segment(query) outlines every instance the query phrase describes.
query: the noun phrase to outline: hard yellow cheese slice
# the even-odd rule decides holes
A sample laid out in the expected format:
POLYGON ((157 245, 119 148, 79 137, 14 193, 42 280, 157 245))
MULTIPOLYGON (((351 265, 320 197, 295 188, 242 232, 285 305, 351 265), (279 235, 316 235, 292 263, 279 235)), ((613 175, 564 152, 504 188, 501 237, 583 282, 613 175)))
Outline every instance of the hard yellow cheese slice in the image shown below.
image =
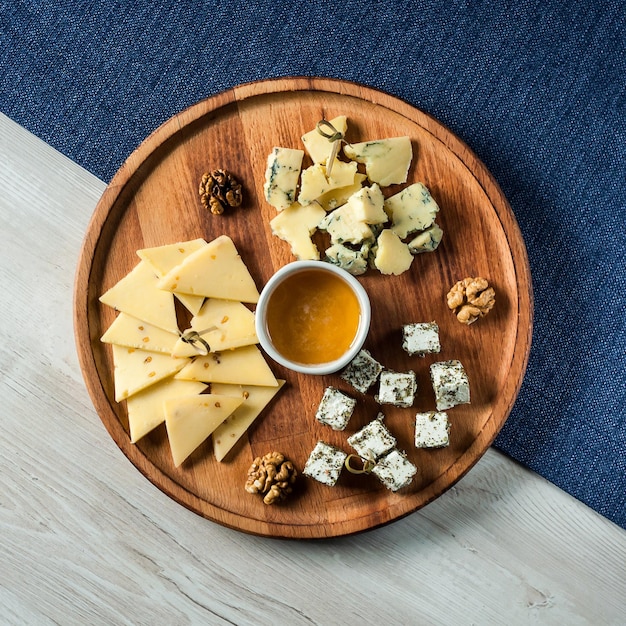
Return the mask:
POLYGON ((258 302, 259 293, 249 272, 238 253, 233 241, 225 234, 215 239, 185 258, 181 264, 173 268, 158 282, 158 286, 163 289, 174 292, 252 303, 258 302))
POLYGON ((164 401, 170 399, 197 395, 206 389, 207 385, 194 381, 180 380, 170 377, 133 395, 127 399, 127 407, 131 442, 135 443, 165 421, 164 401))
POLYGON ((243 385, 269 386, 276 387, 278 382, 257 346, 251 345, 224 352, 212 353, 206 356, 197 357, 176 374, 177 379, 194 380, 210 383, 223 383, 243 385))
MULTIPOLYGON (((326 164, 332 148, 333 143, 328 138, 324 136, 315 128, 305 133, 301 138, 305 148, 314 163, 326 164)), ((338 131, 345 135, 347 131, 347 120, 346 116, 338 116, 328 121, 338 131)), ((328 134, 331 130, 326 126, 322 126, 322 130, 328 134)))
POLYGON ((109 327, 101 338, 101 342, 151 351, 171 354, 178 340, 177 334, 164 330, 153 325, 121 312, 109 327))
MULTIPOLYGON (((203 238, 198 239, 142 249, 137 251, 138 256, 149 264, 153 269, 156 275, 160 278, 164 276, 173 268, 177 266, 187 257, 194 252, 207 244, 203 238)), ((202 306, 204 300, 204 296, 195 296, 187 294, 175 294, 175 295, 181 302, 192 314, 196 314, 202 306)))
POLYGON ((176 467, 180 466, 185 459, 199 446, 203 443, 216 428, 244 402, 243 397, 238 397, 211 393, 166 400, 164 404, 165 420, 172 456, 176 467))
POLYGON ((217 461, 221 462, 254 421, 284 385, 286 381, 278 379, 278 386, 270 387, 242 386, 235 385, 213 384, 211 388, 212 392, 224 395, 231 395, 244 398, 243 404, 238 408, 219 426, 213 432, 212 437, 214 453, 217 461))
MULTIPOLYGON (((212 299, 207 299, 199 312, 191 319, 191 329, 201 333, 201 337, 208 343, 213 352, 242 347, 258 343, 258 338, 256 333, 254 313, 243 304, 235 301, 212 299), (217 329, 207 332, 202 332, 215 326, 217 329)), ((174 356, 196 356, 198 353, 192 345, 179 339, 173 351, 174 356)))
POLYGON ((178 329, 173 296, 170 292, 162 290, 157 286, 158 278, 149 264, 144 261, 140 261, 135 268, 99 298, 102 303, 141 320, 168 331, 177 333, 178 329))
POLYGON ((177 358, 164 354, 120 346, 113 344, 112 346, 114 365, 114 376, 115 398, 118 402, 125 399, 134 394, 181 370, 189 360, 177 358))

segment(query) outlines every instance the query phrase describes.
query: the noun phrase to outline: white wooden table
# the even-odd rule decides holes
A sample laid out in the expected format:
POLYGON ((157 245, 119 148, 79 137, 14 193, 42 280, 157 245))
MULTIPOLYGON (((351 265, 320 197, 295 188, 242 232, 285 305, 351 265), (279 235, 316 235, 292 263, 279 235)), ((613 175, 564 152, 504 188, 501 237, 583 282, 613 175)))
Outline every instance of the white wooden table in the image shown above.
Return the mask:
POLYGON ((72 322, 72 293, 75 268, 84 232, 105 184, 0 114, 1 320, 0 396, 2 421, 0 432, 0 624, 18 624, 375 624, 626 624, 626 532, 493 448, 458 485, 422 510, 386 527, 346 538, 306 542, 260 538, 229 530, 193 514, 161 493, 130 464, 108 436, 87 395, 75 353, 72 322))

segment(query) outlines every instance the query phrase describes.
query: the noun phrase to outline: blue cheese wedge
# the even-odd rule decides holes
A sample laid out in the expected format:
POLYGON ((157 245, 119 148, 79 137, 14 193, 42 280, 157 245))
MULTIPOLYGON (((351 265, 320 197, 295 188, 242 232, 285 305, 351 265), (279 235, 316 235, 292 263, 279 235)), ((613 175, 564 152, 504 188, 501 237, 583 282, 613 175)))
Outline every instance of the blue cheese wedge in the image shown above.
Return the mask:
POLYGON ((321 401, 316 412, 315 418, 321 423, 329 426, 334 430, 339 431, 343 431, 346 427, 354 411, 356 404, 356 399, 350 397, 333 387, 326 387, 321 401))
POLYGON ((331 238, 331 244, 338 244, 351 243, 358 245, 366 240, 370 240, 374 238, 373 232, 369 225, 363 221, 357 219, 349 204, 347 203, 329 213, 321 220, 318 226, 319 228, 328 232, 331 238))
POLYGON ((377 459, 391 450, 396 447, 397 443, 396 439, 383 423, 382 419, 384 415, 380 415, 347 439, 348 444, 352 446, 361 458, 373 460, 377 459))
POLYGON ((436 448, 447 447, 449 444, 450 423, 446 412, 439 412, 431 411, 423 413, 417 413, 415 419, 415 446, 418 448, 436 448))
POLYGON ((379 391, 376 397, 376 401, 380 404, 389 404, 400 407, 412 407, 417 389, 417 385, 415 373, 411 370, 407 372, 397 372, 385 370, 380 373, 380 380, 379 391))
POLYGON ((272 233, 289 244, 293 255, 300 260, 319 260, 319 251, 311 239, 312 234, 317 230, 317 225, 326 215, 325 210, 316 202, 312 202, 304 207, 298 203, 293 204, 276 215, 270 222, 272 233))
POLYGON ((402 347, 408 354, 422 356, 433 353, 439 353, 441 349, 439 335, 439 328, 435 321, 428 323, 413 323, 402 326, 402 337, 403 335, 402 347))
POLYGON ((364 274, 367 270, 369 266, 370 245, 366 241, 357 249, 350 248, 343 244, 337 243, 332 245, 325 251, 326 261, 343 269, 349 273, 356 276, 364 274))
POLYGON ((377 360, 373 358, 369 351, 362 349, 346 368, 341 372, 340 377, 351 385, 358 391, 362 393, 366 393, 370 387, 374 385, 383 369, 383 367, 377 360))
POLYGON ((304 150, 280 147, 274 147, 267 160, 264 189, 265 198, 267 202, 278 210, 284 210, 293 204, 296 199, 296 191, 304 154, 304 150))
POLYGON ((409 461, 405 454, 395 448, 379 459, 371 472, 384 484, 382 485, 394 492, 407 486, 411 483, 417 471, 417 467, 409 461))
POLYGON ((385 228, 378 236, 372 264, 383 274, 388 275, 400 275, 409 269, 412 263, 414 257, 409 250, 407 245, 392 230, 385 228))
POLYGON ((322 441, 318 441, 315 447, 310 454, 303 469, 303 474, 310 477, 327 486, 335 486, 338 480, 347 457, 347 453, 334 446, 322 441))
POLYGON ((443 237, 443 231, 435 222, 431 227, 418 234, 407 244, 410 252, 413 254, 418 254, 426 252, 431 252, 437 249, 443 237))
POLYGON ((391 218, 392 223, 391 230, 402 239, 413 233, 427 229, 433 224, 439 209, 426 186, 418 182, 407 187, 398 193, 388 198, 385 202, 385 210, 391 218))
POLYGON ((343 187, 339 187, 331 190, 318 197, 316 200, 327 212, 335 209, 345 204, 350 197, 361 189, 366 178, 365 174, 357 173, 354 177, 354 181, 350 184, 343 187))
POLYGON ((384 204, 385 200, 381 189, 376 183, 368 187, 363 187, 350 197, 347 202, 354 215, 355 219, 370 224, 381 224, 387 222, 389 218, 384 209, 384 204))
POLYGON ((409 169, 413 155, 410 137, 404 136, 344 145, 344 153, 348 158, 365 164, 366 174, 369 180, 382 186, 406 183, 409 169))
POLYGON ((300 190, 297 200, 299 204, 306 205, 316 200, 333 190, 347 187, 354 184, 357 171, 357 162, 351 162, 347 163, 336 159, 333 162, 333 167, 331 171, 331 175, 327 175, 327 168, 320 164, 316 163, 307 168, 302 171, 300 182, 300 190))
POLYGON ((448 360, 431 364, 430 369, 430 374, 436 401, 436 407, 438 411, 442 411, 458 405, 470 403, 470 390, 468 377, 460 361, 456 360, 448 360))
MULTIPOLYGON (((311 158, 313 162, 325 165, 333 147, 333 142, 319 132, 317 128, 315 128, 301 136, 305 149, 311 158)), ((347 129, 347 119, 345 115, 341 115, 327 121, 336 130, 345 136, 347 129)), ((330 128, 324 127, 321 129, 326 133, 330 132, 330 128)))

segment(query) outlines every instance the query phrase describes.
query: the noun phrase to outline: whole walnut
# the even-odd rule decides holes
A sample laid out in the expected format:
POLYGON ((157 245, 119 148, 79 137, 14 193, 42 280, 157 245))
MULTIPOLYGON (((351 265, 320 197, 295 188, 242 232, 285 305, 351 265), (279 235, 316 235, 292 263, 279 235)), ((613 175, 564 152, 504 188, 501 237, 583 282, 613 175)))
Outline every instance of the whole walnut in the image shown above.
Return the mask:
POLYGON ((264 495, 263 502, 268 505, 285 499, 292 491, 297 475, 297 471, 291 462, 281 453, 275 451, 260 457, 256 457, 249 469, 245 488, 248 493, 264 495))
POLYGON ((203 175, 199 187, 199 194, 202 205, 209 210, 212 214, 219 215, 223 213, 228 207, 236 207, 241 205, 243 196, 241 184, 232 173, 221 169, 216 169, 203 175))
POLYGON ((460 322, 468 325, 473 323, 480 318, 486 315, 493 307, 495 303, 495 292, 486 279, 481 277, 469 277, 457 282, 447 294, 447 305, 453 311, 460 322))

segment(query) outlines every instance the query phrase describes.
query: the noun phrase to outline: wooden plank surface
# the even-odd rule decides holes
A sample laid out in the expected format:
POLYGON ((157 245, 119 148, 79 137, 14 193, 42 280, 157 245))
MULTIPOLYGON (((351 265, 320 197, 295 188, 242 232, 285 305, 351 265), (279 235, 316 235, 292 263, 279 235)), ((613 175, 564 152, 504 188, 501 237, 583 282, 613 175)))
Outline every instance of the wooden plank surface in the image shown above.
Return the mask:
POLYGON ((85 390, 72 339, 72 286, 81 242, 92 211, 106 186, 0 114, 0 205, 3 289, 0 395, 3 405, 3 427, 0 431, 0 615, 6 624, 88 623, 93 624, 200 623, 223 624, 329 624, 353 622, 448 624, 622 624, 626 608, 626 533, 545 481, 491 448, 463 480, 429 506, 391 525, 359 535, 319 542, 274 541, 226 529, 187 510, 159 491, 128 462, 103 427, 85 390))

